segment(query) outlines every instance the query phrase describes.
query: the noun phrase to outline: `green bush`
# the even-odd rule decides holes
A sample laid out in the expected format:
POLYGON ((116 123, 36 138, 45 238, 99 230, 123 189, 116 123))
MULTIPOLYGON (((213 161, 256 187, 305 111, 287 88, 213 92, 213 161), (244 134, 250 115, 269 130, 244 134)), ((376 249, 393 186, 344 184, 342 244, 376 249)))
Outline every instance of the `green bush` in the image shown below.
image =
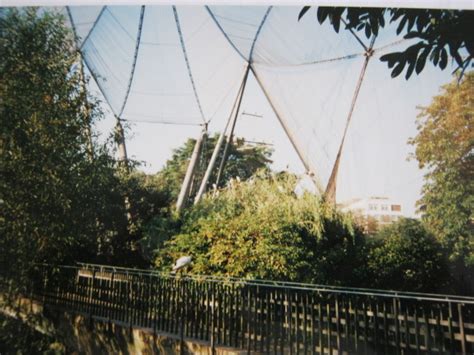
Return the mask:
POLYGON ((260 174, 246 182, 233 181, 227 189, 219 191, 217 196, 207 198, 183 214, 180 232, 164 244, 155 261, 158 268, 169 270, 174 260, 183 255, 191 255, 193 259, 192 273, 233 276, 237 277, 352 285, 360 283, 363 260, 361 253, 363 244, 360 232, 354 228, 352 222, 318 197, 307 193, 299 198, 293 192, 296 181, 296 177, 287 175, 273 176, 264 176, 260 174))
POLYGON ((448 270, 442 248, 440 244, 433 235, 428 232, 420 221, 412 219, 402 219, 380 230, 377 235, 369 255, 368 264, 375 287, 388 289, 408 291, 431 292, 445 290, 448 278, 448 270))

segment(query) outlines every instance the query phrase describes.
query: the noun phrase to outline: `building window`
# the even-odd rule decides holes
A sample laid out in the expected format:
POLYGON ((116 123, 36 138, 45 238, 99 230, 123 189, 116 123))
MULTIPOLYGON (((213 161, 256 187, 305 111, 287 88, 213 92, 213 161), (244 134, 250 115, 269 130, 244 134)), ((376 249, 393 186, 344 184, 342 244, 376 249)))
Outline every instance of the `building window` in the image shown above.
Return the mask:
POLYGON ((400 212, 401 210, 401 205, 391 205, 391 211, 393 211, 400 212))
POLYGON ((388 205, 381 205, 381 210, 386 211, 388 211, 388 205))
POLYGON ((369 204, 369 210, 377 210, 377 205, 375 204, 369 204))
POLYGON ((381 221, 385 223, 389 223, 393 221, 392 220, 390 216, 388 215, 382 215, 381 221))

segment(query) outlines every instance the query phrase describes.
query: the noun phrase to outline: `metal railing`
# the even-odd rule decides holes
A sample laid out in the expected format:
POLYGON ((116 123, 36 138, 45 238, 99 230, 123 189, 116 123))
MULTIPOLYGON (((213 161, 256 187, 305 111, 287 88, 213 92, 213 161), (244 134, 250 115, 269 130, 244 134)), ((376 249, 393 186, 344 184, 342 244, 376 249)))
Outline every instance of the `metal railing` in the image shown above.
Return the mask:
POLYGON ((147 328, 151 331, 182 339, 206 341, 212 349, 223 346, 265 353, 323 353, 330 354, 334 351, 357 353, 474 353, 474 298, 469 297, 349 288, 331 286, 195 275, 173 275, 151 271, 87 264, 82 264, 76 267, 66 266, 52 268, 42 265, 36 278, 35 295, 48 307, 57 307, 95 319, 133 327, 147 328))

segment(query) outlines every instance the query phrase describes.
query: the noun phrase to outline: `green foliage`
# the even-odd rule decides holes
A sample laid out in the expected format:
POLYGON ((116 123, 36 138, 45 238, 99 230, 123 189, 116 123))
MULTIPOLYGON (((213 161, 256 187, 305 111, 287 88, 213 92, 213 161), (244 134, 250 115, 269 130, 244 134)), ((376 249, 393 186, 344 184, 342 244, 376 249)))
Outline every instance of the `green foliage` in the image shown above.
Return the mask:
POLYGON ((18 253, 29 252, 24 257, 37 261, 52 260, 61 262, 74 257, 71 253, 82 253, 89 249, 95 250, 88 237, 90 213, 94 200, 87 190, 91 185, 94 168, 88 161, 84 128, 84 98, 81 94, 80 74, 75 70, 69 70, 76 57, 71 51, 73 41, 62 25, 62 19, 47 12, 39 18, 33 9, 21 11, 12 9, 1 21, 0 44, 2 55, 0 66, 0 90, 1 138, 0 149, 2 158, 1 193, 2 247, 17 254, 8 256, 17 261, 18 253))
MULTIPOLYGON (((462 72, 471 66, 474 54, 474 35, 472 29, 472 24, 474 20, 474 12, 467 10, 406 9, 394 8, 367 8, 345 7, 318 7, 317 18, 320 24, 328 21, 338 33, 342 22, 347 30, 362 31, 367 38, 378 35, 379 30, 389 23, 398 22, 396 34, 405 33, 403 38, 421 40, 402 51, 386 54, 379 59, 387 63, 388 67, 392 68, 392 78, 400 75, 406 66, 406 80, 410 77, 414 71, 418 74, 423 70, 427 59, 443 70, 447 67, 449 57, 453 58, 462 72)), ((306 14, 310 7, 306 6, 300 11, 299 19, 306 14)))
POLYGON ((423 214, 423 219, 428 227, 442 243, 450 258, 453 278, 457 281, 457 292, 466 293, 472 293, 474 289, 474 148, 474 129, 473 118, 474 96, 474 73, 470 72, 466 74, 461 82, 454 80, 451 84, 444 86, 441 94, 433 98, 430 106, 421 108, 418 118, 418 135, 408 142, 416 147, 414 156, 418 161, 420 168, 425 168, 427 172, 424 178, 425 182, 422 191, 422 197, 418 203, 423 214))
POLYGON ((156 175, 148 175, 140 171, 134 170, 129 174, 122 175, 122 182, 125 191, 125 195, 130 197, 130 206, 129 211, 131 219, 131 223, 129 226, 129 232, 139 238, 148 222, 155 217, 169 213, 170 195, 167 186, 163 186, 160 178, 156 175))
MULTIPOLYGON (((175 206, 196 141, 189 138, 184 145, 174 150, 172 157, 168 160, 163 169, 154 176, 147 176, 161 198, 162 203, 159 213, 152 213, 151 208, 147 209, 147 216, 152 217, 145 223, 141 224, 142 228, 137 230, 141 232, 140 247, 147 259, 151 260, 155 257, 156 251, 162 248, 164 242, 168 240, 174 235, 179 233, 182 221, 174 212, 175 206)), ((262 146, 252 146, 237 138, 233 140, 228 149, 226 163, 223 173, 220 180, 219 187, 225 186, 233 177, 239 177, 239 179, 246 180, 260 170, 267 171, 270 160, 271 150, 262 146)), ((205 138, 201 150, 198 168, 194 178, 188 202, 190 203, 198 189, 218 139, 218 135, 205 138)), ((217 177, 218 165, 222 159, 224 144, 218 156, 216 166, 207 185, 208 190, 212 189, 217 177)), ((130 196, 137 194, 133 192, 130 196)))
POLYGON ((419 204, 422 208, 424 221, 448 250, 452 261, 462 261, 467 265, 474 266, 474 149, 474 123, 473 118, 474 96, 474 73, 467 73, 459 86, 456 81, 443 87, 443 92, 438 96, 434 97, 429 107, 422 108, 418 117, 418 135, 408 142, 416 147, 414 157, 418 160, 420 168, 426 168, 425 182, 419 204))
POLYGON ((0 50, 2 54, 0 65, 0 171, 0 241, 2 273, 8 272, 19 283, 26 280, 29 271, 34 263, 72 263, 80 261, 114 260, 121 260, 130 248, 127 214, 124 200, 130 184, 117 173, 117 164, 110 155, 107 146, 102 146, 90 141, 89 126, 102 116, 97 102, 85 92, 80 66, 75 65, 78 58, 70 31, 63 24, 63 18, 57 14, 46 12, 39 14, 32 8, 18 9, 9 9, 4 12, 0 21, 0 50))
POLYGON ((168 213, 163 213, 152 218, 143 228, 143 236, 140 242, 141 250, 147 260, 153 261, 158 253, 160 252, 165 242, 171 239, 175 235, 180 233, 181 221, 177 213, 168 210, 168 213))
POLYGON ((174 260, 183 255, 191 255, 193 259, 193 273, 211 274, 277 280, 286 280, 351 285, 360 282, 356 270, 361 262, 362 241, 359 231, 354 230, 352 223, 330 206, 314 195, 306 193, 299 199, 293 192, 296 180, 293 176, 266 176, 261 174, 246 182, 231 181, 228 188, 219 192, 217 196, 206 198, 201 203, 185 212, 180 233, 164 244, 156 260, 156 265, 165 270, 169 270, 174 260))
POLYGON ((435 292, 441 290, 446 284, 448 277, 448 271, 441 245, 424 227, 421 222, 413 219, 402 219, 378 231, 376 243, 371 249, 368 259, 368 266, 371 273, 372 287, 377 287, 387 289, 417 292, 435 292))
MULTIPOLYGON (((249 178, 259 169, 268 169, 270 162, 271 150, 264 146, 252 146, 246 143, 244 139, 234 139, 229 146, 225 168, 218 187, 225 186, 230 179, 238 176, 241 180, 245 180, 249 178)), ((174 150, 172 158, 168 160, 164 168, 158 174, 158 178, 160 185, 166 188, 169 194, 169 203, 175 203, 177 199, 195 143, 195 139, 189 139, 184 145, 174 150)), ((203 144, 199 162, 199 172, 196 176, 193 183, 193 190, 190 197, 192 199, 199 186, 218 139, 218 134, 206 139, 203 144)), ((217 169, 222 159, 224 147, 224 144, 218 156, 216 167, 210 177, 207 188, 211 189, 217 178, 217 169)))

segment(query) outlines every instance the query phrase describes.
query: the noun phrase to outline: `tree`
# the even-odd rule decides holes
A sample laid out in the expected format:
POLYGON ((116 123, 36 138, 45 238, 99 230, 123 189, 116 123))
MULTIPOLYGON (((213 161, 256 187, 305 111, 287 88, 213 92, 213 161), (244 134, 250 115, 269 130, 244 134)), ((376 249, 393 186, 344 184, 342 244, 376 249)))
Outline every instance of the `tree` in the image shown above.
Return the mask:
POLYGON ((421 222, 413 219, 402 219, 381 229, 377 235, 378 241, 369 253, 368 264, 374 286, 379 288, 404 291, 433 292, 443 290, 448 280, 448 271, 441 245, 424 227, 421 222))
MULTIPOLYGON (((264 146, 253 146, 245 142, 245 139, 234 139, 229 146, 225 167, 218 187, 222 187, 226 185, 231 178, 239 177, 242 180, 248 179, 256 172, 260 169, 269 169, 271 150, 264 146)), ((188 139, 184 145, 174 150, 173 154, 171 159, 167 161, 165 166, 158 174, 158 179, 163 187, 168 189, 170 203, 175 203, 177 199, 195 143, 195 139, 188 139)), ((199 170, 194 179, 192 189, 194 194, 198 188, 211 157, 218 138, 218 134, 207 138, 202 148, 199 165, 199 170)), ((212 189, 217 177, 217 167, 216 167, 211 175, 208 183, 207 190, 212 189)), ((224 147, 222 147, 217 160, 217 166, 222 159, 224 147)))
MULTIPOLYGON (((445 69, 448 63, 448 56, 454 59, 462 75, 465 70, 471 67, 474 54, 474 33, 471 26, 474 21, 474 12, 467 10, 446 10, 424 9, 332 7, 318 7, 317 14, 317 20, 321 24, 327 21, 332 25, 335 31, 339 32, 342 23, 347 30, 365 33, 365 37, 377 36, 380 29, 385 27, 386 23, 399 22, 396 32, 397 36, 405 33, 403 38, 421 40, 407 48, 402 52, 396 52, 383 55, 380 60, 387 63, 388 67, 392 68, 392 77, 396 77, 406 68, 406 80, 410 77, 414 71, 418 74, 423 70, 427 59, 440 68, 445 69)), ((308 12, 311 6, 304 6, 300 12, 299 19, 308 12)))
POLYGON ((0 227, 1 273, 10 272, 9 278, 16 282, 27 281, 27 274, 36 263, 69 264, 79 261, 93 261, 114 251, 118 235, 123 235, 128 228, 124 203, 124 189, 116 169, 116 163, 109 153, 107 146, 92 145, 94 159, 91 159, 88 132, 88 125, 101 117, 96 101, 85 92, 80 68, 76 65, 78 57, 71 32, 63 24, 63 18, 57 14, 48 12, 38 13, 34 8, 16 9, 12 8, 3 12, 0 22, 0 51, 2 55, 0 66, 0 227))
POLYGON ((169 270, 173 262, 181 256, 190 254, 193 258, 193 273, 277 280, 288 280, 329 284, 357 285, 364 279, 361 271, 364 264, 363 241, 360 231, 354 228, 351 221, 317 196, 307 193, 298 198, 293 191, 297 182, 294 176, 284 174, 279 176, 269 175, 258 175, 246 182, 232 181, 226 189, 221 190, 217 196, 207 198, 197 205, 184 212, 182 225, 174 236, 159 250, 155 265, 165 270, 169 270))
POLYGON ((449 252, 451 261, 458 262, 470 267, 474 266, 474 135, 474 119, 473 115, 474 99, 474 73, 467 73, 459 85, 456 80, 442 88, 442 93, 434 98, 429 106, 420 108, 417 123, 418 134, 408 142, 416 147, 414 155, 418 162, 420 167, 428 170, 424 178, 425 182, 422 191, 422 198, 418 203, 423 211, 423 219, 449 252))

